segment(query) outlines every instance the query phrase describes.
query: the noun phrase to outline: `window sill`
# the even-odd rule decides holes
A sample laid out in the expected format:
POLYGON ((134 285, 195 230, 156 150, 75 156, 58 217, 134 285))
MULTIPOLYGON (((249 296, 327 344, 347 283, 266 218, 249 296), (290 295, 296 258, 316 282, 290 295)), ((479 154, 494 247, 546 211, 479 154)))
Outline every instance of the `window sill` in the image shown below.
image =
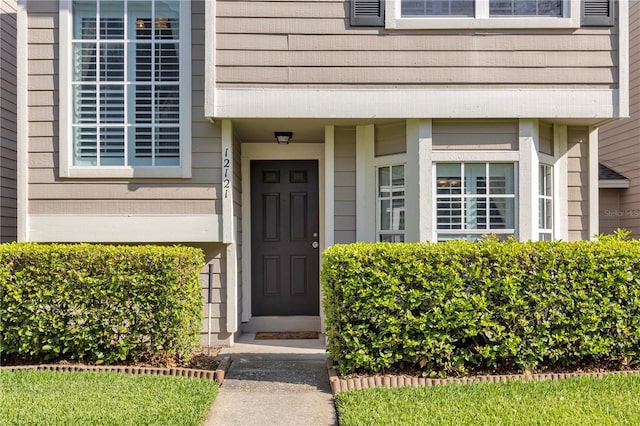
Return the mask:
POLYGON ((184 167, 128 167, 124 166, 104 167, 89 167, 74 166, 66 168, 61 167, 60 172, 60 177, 65 178, 191 178, 191 169, 184 167))
POLYGON ((444 17, 424 18, 386 18, 386 28, 390 30, 399 29, 399 30, 410 29, 546 29, 561 28, 572 29, 581 27, 579 18, 526 17, 504 17, 482 18, 448 18, 444 17))

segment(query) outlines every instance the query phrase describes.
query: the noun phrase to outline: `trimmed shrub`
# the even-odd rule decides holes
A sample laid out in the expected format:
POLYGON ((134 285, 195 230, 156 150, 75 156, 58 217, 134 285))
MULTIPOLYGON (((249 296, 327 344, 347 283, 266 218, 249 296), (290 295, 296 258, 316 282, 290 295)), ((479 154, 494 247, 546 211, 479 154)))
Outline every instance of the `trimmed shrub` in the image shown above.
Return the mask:
POLYGON ((186 358, 197 343, 201 323, 202 299, 198 275, 204 264, 204 256, 199 249, 184 247, 39 244, 29 243, 0 244, 0 355, 21 357, 31 361, 68 359, 105 364, 124 361, 171 357, 186 358))
POLYGON ((377 372, 398 368, 418 369, 425 374, 465 374, 470 371, 505 370, 529 371, 539 369, 604 364, 620 367, 638 362, 640 353, 640 242, 606 239, 599 242, 514 242, 483 241, 476 243, 460 241, 432 244, 392 244, 388 243, 337 245, 325 250, 322 277, 329 353, 341 373, 377 372))

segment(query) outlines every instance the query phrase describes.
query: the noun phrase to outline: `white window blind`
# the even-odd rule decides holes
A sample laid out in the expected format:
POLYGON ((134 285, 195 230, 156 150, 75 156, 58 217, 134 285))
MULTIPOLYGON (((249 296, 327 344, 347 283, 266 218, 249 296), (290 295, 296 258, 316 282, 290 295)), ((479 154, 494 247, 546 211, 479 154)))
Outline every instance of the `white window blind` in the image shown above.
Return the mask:
POLYGON ((516 206, 515 183, 515 165, 511 163, 436 163, 436 226, 439 240, 458 239, 479 239, 485 234, 496 234, 504 237, 515 234, 515 214, 516 206))
POLYGON ((75 0, 73 4, 73 64, 72 87, 73 116, 72 120, 73 166, 180 166, 180 52, 179 1, 139 1, 75 0))

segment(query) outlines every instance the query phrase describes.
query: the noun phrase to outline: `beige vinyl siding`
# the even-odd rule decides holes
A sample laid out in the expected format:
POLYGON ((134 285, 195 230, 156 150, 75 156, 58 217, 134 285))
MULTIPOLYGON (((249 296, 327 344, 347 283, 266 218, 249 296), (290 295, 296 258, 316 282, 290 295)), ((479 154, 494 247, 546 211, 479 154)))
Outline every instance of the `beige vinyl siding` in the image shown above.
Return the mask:
POLYGON ((612 188, 604 188, 599 190, 599 232, 602 234, 610 234, 612 233, 621 226, 621 215, 624 215, 624 211, 620 210, 620 202, 622 189, 612 188))
POLYGON ((217 0, 216 5, 217 16, 216 57, 216 76, 219 87, 255 87, 287 85, 339 87, 346 84, 361 87, 373 86, 387 88, 419 86, 450 87, 457 85, 515 87, 556 87, 573 85, 577 88, 609 88, 616 85, 617 65, 616 28, 595 28, 540 30, 444 30, 405 31, 380 28, 349 27, 348 4, 344 0, 310 1, 253 1, 217 0))
POLYGON ((16 68, 16 2, 11 0, 0 0, 0 243, 17 240, 17 128, 16 68))
POLYGON ((202 249, 205 255, 205 264, 199 276, 202 292, 204 307, 203 305, 202 325, 200 333, 200 339, 202 346, 206 346, 208 341, 209 314, 208 297, 208 280, 209 264, 213 265, 212 295, 211 314, 211 328, 212 332, 211 337, 212 345, 220 346, 229 344, 231 335, 221 330, 226 330, 226 325, 225 318, 227 305, 226 302, 227 293, 225 284, 226 280, 225 259, 226 249, 223 244, 207 244, 195 246, 202 249))
POLYGON ((518 127, 518 120, 433 120, 432 125, 433 150, 517 150, 519 138, 518 127))
POLYGON ((615 122, 600 129, 599 134, 599 156, 600 162, 625 176, 630 180, 630 188, 621 191, 619 210, 629 213, 619 218, 619 226, 629 230, 635 238, 640 237, 640 1, 629 2, 630 24, 630 118, 615 122))
POLYGON ((405 153, 406 151, 406 121, 396 122, 397 123, 380 124, 375 126, 375 144, 374 151, 376 157, 381 156, 405 153))
POLYGON ((28 120, 29 214, 44 214, 78 215, 87 214, 164 214, 221 214, 220 190, 221 186, 221 136, 219 126, 214 126, 204 118, 204 1, 192 2, 192 18, 191 44, 193 65, 191 78, 192 84, 192 179, 60 179, 58 167, 59 144, 68 142, 59 140, 58 76, 59 63, 58 2, 52 1, 27 2, 29 39, 28 54, 28 120))
POLYGON ((539 152, 552 156, 554 155, 554 129, 552 124, 548 123, 540 122, 538 130, 539 130, 539 152))
POLYGON ((589 189, 588 185, 589 179, 588 172, 588 129, 585 127, 568 127, 568 144, 567 142, 568 153, 568 235, 569 241, 582 240, 587 240, 591 237, 589 234, 589 189))
MULTIPOLYGON (((59 140, 59 92, 59 22, 57 1, 28 1, 28 93, 28 214, 67 215, 200 215, 221 214, 221 132, 219 126, 212 125, 204 117, 204 1, 192 2, 192 19, 191 44, 193 65, 191 78, 192 84, 192 179, 59 179, 59 144, 67 142, 59 140)), ((200 275, 204 303, 207 301, 208 263, 214 264, 213 301, 211 312, 212 340, 214 345, 229 344, 230 334, 219 331, 226 329, 226 274, 225 265, 226 247, 222 244, 200 244, 207 262, 200 275)), ((205 303, 201 336, 202 344, 207 342, 208 308, 205 303)), ((159 233, 172 231, 169 229, 158 229, 159 233)), ((237 185, 241 182, 236 175, 237 185)), ((238 164, 235 171, 241 171, 238 164)))
POLYGON ((335 155, 334 171, 334 243, 351 243, 356 241, 356 131, 354 127, 335 127, 334 157, 335 155))

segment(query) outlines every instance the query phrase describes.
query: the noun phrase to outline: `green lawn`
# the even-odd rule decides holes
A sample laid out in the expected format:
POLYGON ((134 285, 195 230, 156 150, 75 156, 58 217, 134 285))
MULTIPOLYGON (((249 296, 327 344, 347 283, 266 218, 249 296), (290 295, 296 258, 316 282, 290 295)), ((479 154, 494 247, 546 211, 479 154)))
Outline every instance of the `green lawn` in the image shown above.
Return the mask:
POLYGON ((218 384, 207 380, 178 377, 137 375, 98 372, 0 371, 0 424, 5 425, 194 425, 200 425, 218 391, 218 384))
POLYGON ((599 377, 587 377, 541 382, 478 383, 465 385, 455 384, 425 388, 413 388, 407 387, 391 389, 383 388, 347 391, 336 395, 336 403, 340 425, 567 425, 640 425, 640 375, 599 377))

